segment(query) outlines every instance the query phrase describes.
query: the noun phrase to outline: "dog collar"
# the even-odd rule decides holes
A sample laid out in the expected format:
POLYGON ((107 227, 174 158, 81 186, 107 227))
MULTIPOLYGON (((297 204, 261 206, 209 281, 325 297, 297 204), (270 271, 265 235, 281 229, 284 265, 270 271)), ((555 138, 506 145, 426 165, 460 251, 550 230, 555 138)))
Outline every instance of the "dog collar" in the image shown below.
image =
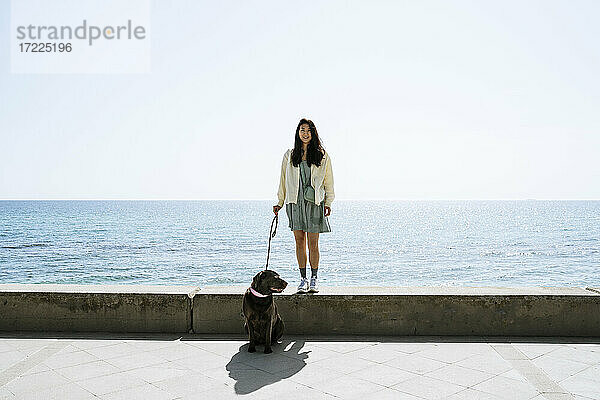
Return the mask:
POLYGON ((260 293, 251 287, 249 288, 252 294, 258 297, 268 297, 270 296, 266 295, 260 293))

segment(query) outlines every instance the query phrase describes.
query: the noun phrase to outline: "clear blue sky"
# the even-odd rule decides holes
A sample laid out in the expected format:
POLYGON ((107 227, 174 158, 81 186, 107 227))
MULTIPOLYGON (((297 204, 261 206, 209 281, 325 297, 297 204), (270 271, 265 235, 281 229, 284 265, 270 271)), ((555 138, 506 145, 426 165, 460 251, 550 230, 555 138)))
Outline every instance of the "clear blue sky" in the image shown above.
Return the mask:
POLYGON ((120 198, 221 199, 275 199, 282 155, 293 143, 293 133, 300 117, 312 118, 332 158, 337 199, 600 199, 600 23, 599 1, 309 1, 305 2, 255 1, 234 2, 152 1, 152 72, 148 74, 10 74, 9 48, 10 4, 4 0, 0 5, 0 199, 120 198))

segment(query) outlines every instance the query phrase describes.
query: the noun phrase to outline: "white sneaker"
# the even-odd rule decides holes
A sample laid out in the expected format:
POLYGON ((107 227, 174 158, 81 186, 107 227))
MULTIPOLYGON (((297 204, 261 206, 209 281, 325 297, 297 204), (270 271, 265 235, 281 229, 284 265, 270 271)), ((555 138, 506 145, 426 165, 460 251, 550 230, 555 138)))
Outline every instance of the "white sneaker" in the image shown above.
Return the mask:
POLYGON ((309 292, 314 293, 318 292, 317 279, 316 277, 311 277, 310 281, 309 292))
POLYGON ((297 292, 300 293, 306 293, 308 290, 309 286, 308 279, 303 277, 301 280, 300 284, 299 284, 297 292))

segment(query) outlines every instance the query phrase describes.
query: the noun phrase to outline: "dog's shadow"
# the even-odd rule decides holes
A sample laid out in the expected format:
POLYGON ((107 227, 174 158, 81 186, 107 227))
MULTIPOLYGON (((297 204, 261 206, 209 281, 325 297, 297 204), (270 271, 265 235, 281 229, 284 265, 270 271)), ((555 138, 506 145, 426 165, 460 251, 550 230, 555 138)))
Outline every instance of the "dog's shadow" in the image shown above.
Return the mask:
POLYGON ((272 346, 273 353, 269 354, 263 354, 263 346, 257 345, 257 351, 254 353, 248 353, 248 343, 241 346, 236 354, 231 359, 226 366, 228 372, 230 377, 235 380, 235 390, 236 394, 249 394, 263 387, 291 377, 307 365, 305 361, 309 356, 309 351, 300 352, 306 343, 302 340, 294 340, 284 339, 283 341, 272 346))

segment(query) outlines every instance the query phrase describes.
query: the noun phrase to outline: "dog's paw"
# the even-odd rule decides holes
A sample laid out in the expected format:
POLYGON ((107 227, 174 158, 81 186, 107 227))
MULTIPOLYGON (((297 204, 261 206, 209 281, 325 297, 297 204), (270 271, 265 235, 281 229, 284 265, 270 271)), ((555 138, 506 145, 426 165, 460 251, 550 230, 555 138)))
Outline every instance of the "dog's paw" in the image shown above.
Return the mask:
POLYGON ((273 350, 269 347, 265 347, 264 353, 267 354, 269 354, 273 352, 273 350))
POLYGON ((248 352, 252 353, 256 351, 256 348, 253 346, 249 346, 248 348, 248 352))

